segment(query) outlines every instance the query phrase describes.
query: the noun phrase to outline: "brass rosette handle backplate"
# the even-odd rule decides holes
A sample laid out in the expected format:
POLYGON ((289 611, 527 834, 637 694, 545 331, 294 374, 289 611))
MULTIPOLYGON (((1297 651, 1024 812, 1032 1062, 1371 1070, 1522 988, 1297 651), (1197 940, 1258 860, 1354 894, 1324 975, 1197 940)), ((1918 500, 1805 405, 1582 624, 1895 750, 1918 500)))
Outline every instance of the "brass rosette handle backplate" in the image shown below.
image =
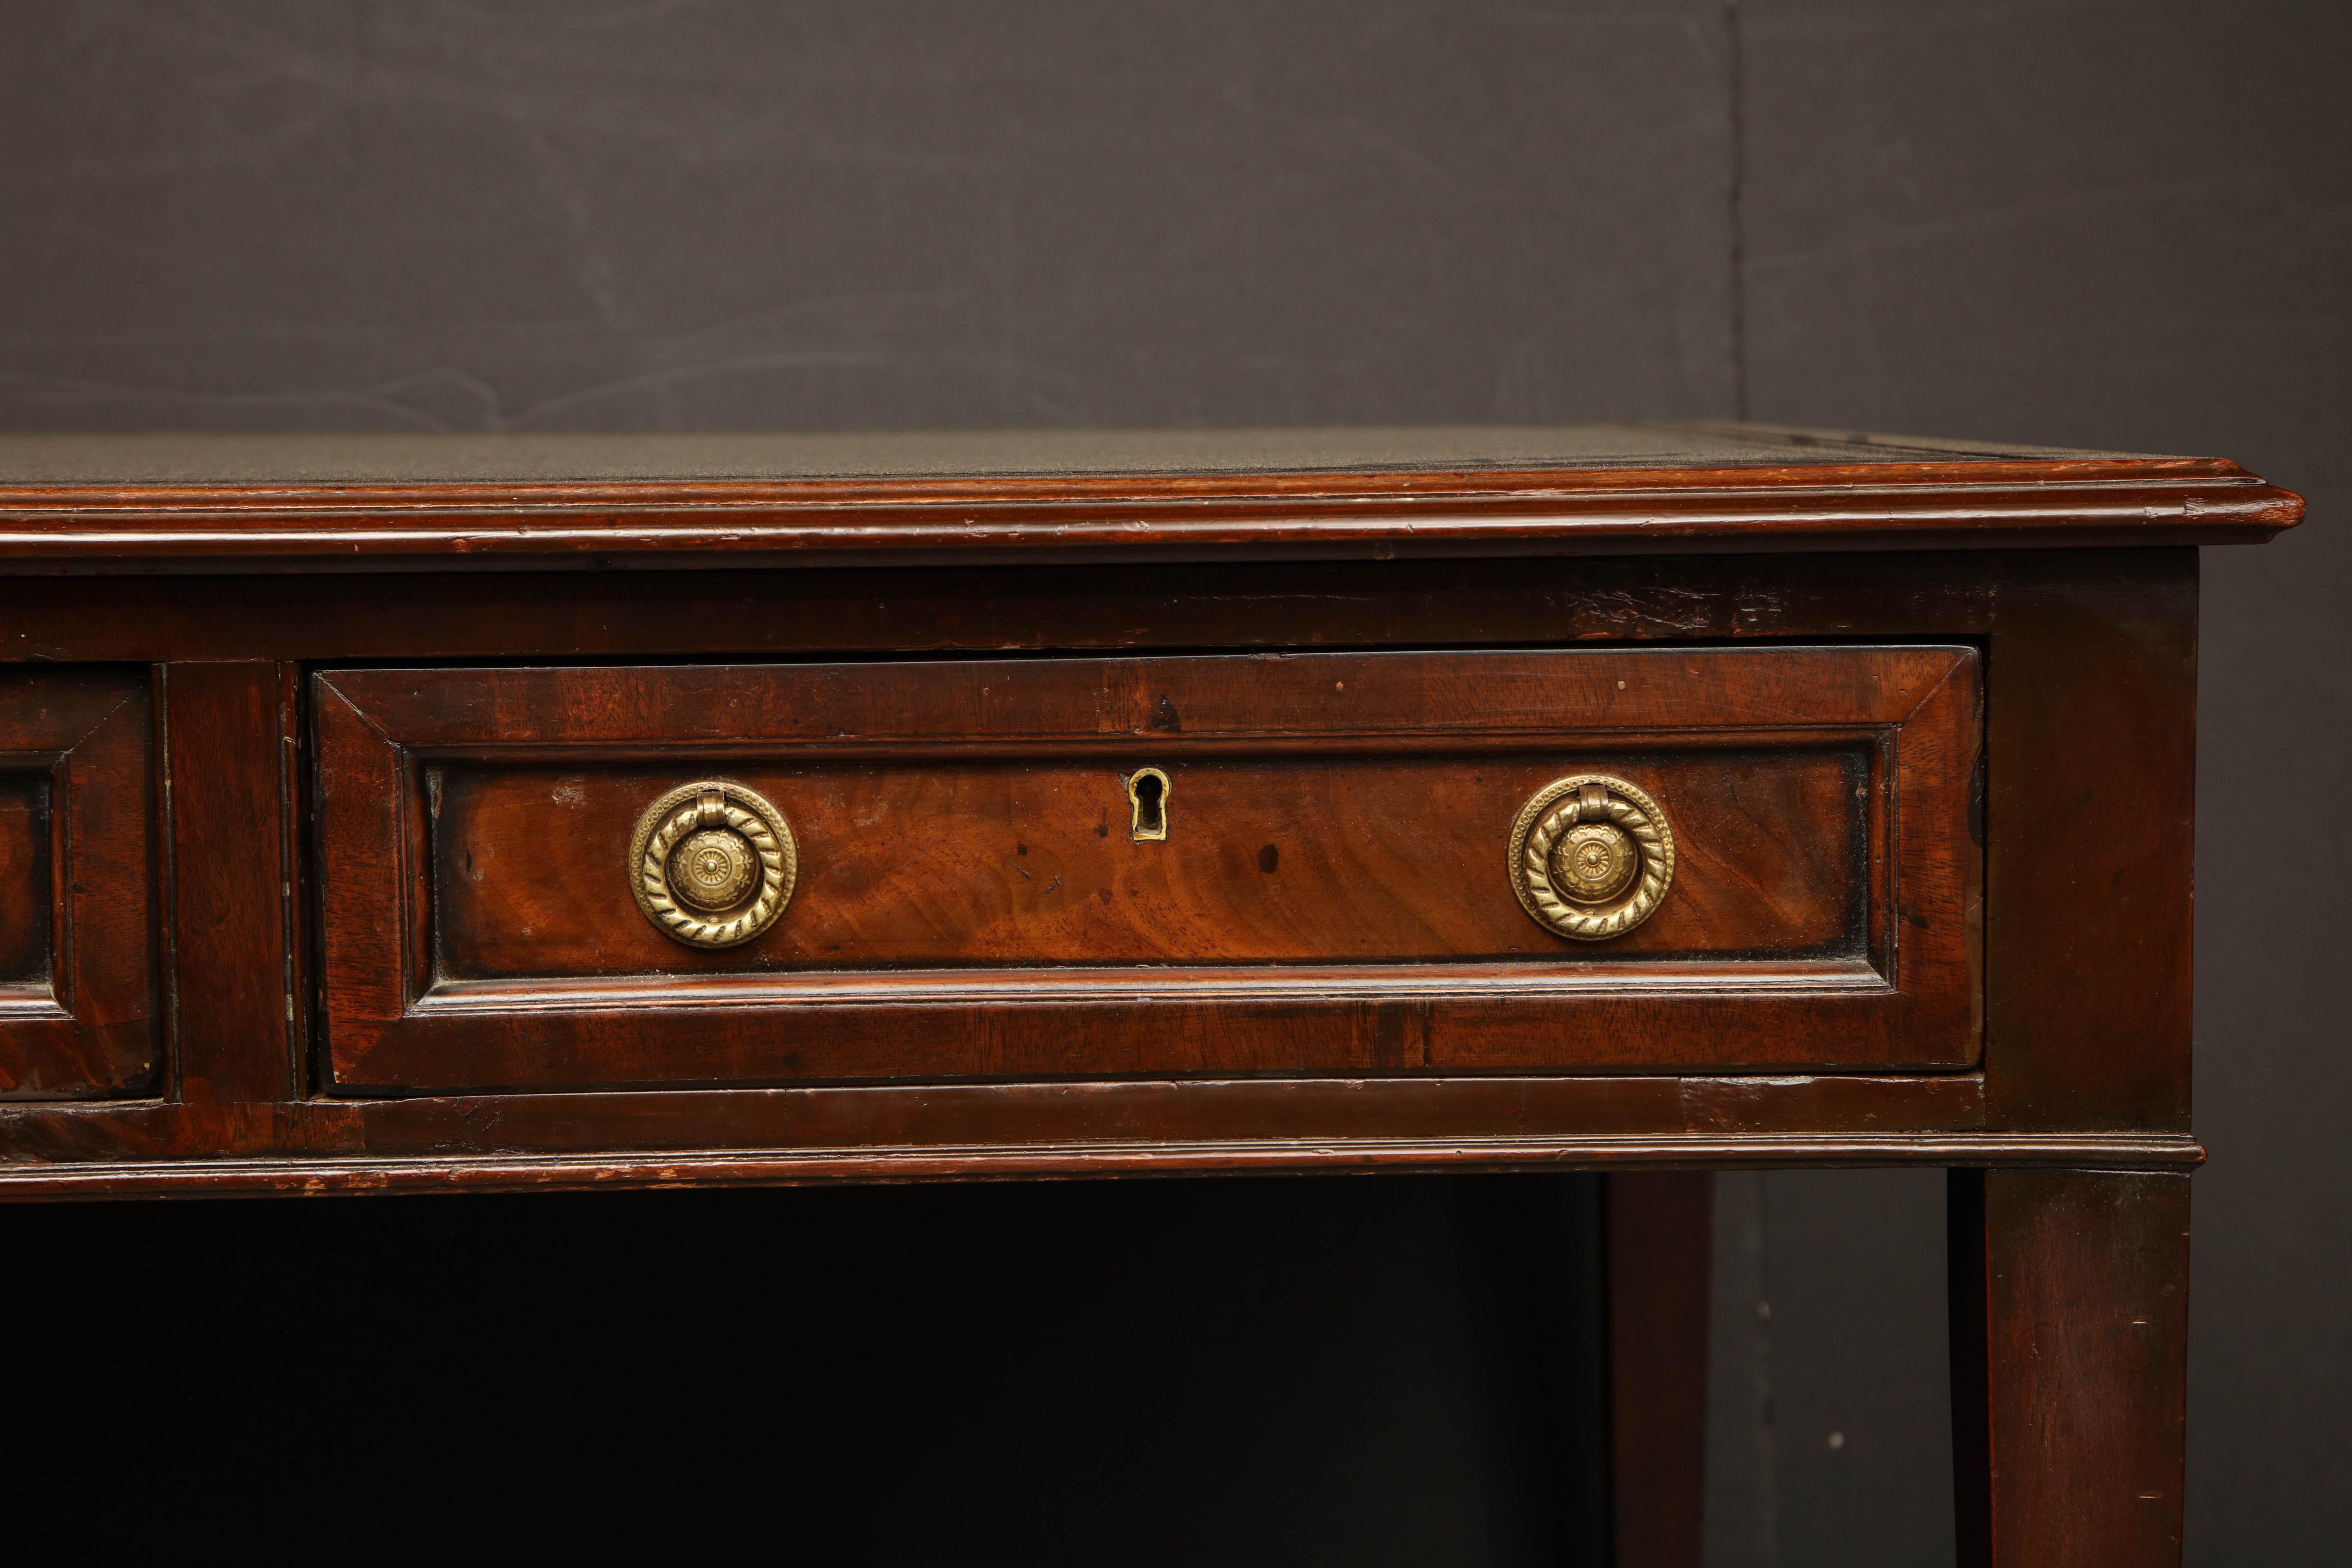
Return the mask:
POLYGON ((1664 814, 1652 795, 1625 780, 1604 774, 1578 774, 1552 782, 1528 799, 1509 833, 1508 856, 1510 882, 1527 913, 1539 924, 1559 935, 1580 941, 1603 941, 1633 930, 1656 910, 1672 882, 1675 860, 1675 838, 1664 814))
POLYGON ((799 853, 790 825, 774 805, 744 785, 727 780, 706 780, 668 791, 646 809, 637 822, 628 853, 629 883, 638 907, 656 927, 682 944, 724 949, 750 941, 772 925, 790 900, 797 877, 799 853))

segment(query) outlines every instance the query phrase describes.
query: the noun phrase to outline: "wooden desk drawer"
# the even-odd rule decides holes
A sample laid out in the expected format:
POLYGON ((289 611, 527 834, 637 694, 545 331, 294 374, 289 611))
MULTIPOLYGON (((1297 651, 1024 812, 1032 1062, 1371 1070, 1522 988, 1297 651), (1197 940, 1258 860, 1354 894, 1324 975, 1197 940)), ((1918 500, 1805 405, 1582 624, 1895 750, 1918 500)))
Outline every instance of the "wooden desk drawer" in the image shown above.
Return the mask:
POLYGON ((148 680, 142 673, 12 673, 0 677, 0 1100, 103 1098, 147 1092, 160 1074, 161 1056, 153 1000, 157 917, 152 814, 154 772, 148 680))
POLYGON ((346 1089, 1157 1076, 1970 1065, 1978 1051, 1975 932, 1979 857, 1969 821, 1979 746, 1977 658, 1965 647, 1898 647, 1217 656, 767 666, 327 671, 315 678, 327 1043, 332 1082, 346 1089), (1612 887, 1596 902, 1529 888, 1513 866, 1567 870, 1570 837, 1612 887), (684 878, 696 833, 714 834, 709 867, 732 905, 698 912, 684 878), (1591 776, 1528 816, 1538 854, 1513 858, 1512 830, 1547 784, 1591 776), (736 912, 759 907, 773 922, 729 946, 688 945, 680 935, 743 937, 736 912), (1639 923, 1570 937, 1562 929, 1604 923, 1647 898, 1639 923), (781 818, 763 860, 749 845, 767 812, 781 818), (660 887, 646 900, 642 818, 660 887))

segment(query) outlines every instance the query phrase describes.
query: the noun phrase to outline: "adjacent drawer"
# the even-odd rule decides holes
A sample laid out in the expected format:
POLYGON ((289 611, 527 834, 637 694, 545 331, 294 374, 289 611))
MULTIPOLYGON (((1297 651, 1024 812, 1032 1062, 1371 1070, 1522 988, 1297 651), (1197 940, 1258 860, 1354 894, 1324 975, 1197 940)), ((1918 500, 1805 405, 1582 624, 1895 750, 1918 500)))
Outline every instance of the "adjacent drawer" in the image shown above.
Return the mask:
POLYGON ((152 1092, 162 1063, 154 997, 157 914, 153 846, 154 793, 151 700, 144 674, 43 672, 0 674, 0 1100, 100 1098, 152 1092))
POLYGON ((1844 647, 1078 658, 773 666, 323 671, 314 680, 326 1044, 332 1084, 345 1091, 847 1080, 1969 1066, 1977 1058, 1977 849, 1969 832, 1979 732, 1977 658, 1966 647, 1844 647))

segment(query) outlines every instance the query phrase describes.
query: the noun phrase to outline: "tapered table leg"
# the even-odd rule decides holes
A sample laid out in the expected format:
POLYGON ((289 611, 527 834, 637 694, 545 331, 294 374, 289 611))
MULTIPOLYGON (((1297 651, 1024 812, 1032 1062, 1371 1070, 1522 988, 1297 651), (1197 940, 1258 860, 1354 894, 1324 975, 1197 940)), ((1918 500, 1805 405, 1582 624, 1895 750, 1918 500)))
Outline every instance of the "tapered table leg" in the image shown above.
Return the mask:
POLYGON ((2184 1175, 2045 1170, 1952 1171, 1949 1185, 1956 1481, 1962 1568, 2168 1568, 2180 1563, 2185 1433, 2189 1180, 2184 1175))
POLYGON ((1614 1568, 1699 1568, 1704 1557, 1703 1527, 1713 1174, 1707 1171, 1614 1173, 1606 1178, 1606 1222, 1611 1384, 1612 1520, 1614 1568))

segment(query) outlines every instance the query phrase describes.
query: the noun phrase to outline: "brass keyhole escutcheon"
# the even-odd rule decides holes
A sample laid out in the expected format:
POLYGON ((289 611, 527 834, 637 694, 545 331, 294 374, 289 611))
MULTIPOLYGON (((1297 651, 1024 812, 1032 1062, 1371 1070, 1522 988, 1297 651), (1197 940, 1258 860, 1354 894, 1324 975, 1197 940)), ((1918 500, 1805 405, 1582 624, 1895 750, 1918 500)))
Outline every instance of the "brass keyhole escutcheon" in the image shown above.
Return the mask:
POLYGON ((1529 798, 1512 827, 1508 844, 1508 868, 1513 889, 1531 919, 1558 935, 1582 941, 1604 941, 1633 929, 1655 911, 1672 881, 1676 858, 1673 831, 1656 800, 1634 784, 1612 775, 1584 774, 1556 780, 1529 798))
POLYGON ((1125 782, 1130 804, 1131 838, 1138 842, 1166 840, 1169 829, 1168 799, 1172 788, 1168 775, 1159 768, 1146 766, 1127 776, 1125 782))
POLYGON ((797 847, 789 823, 771 801, 732 780, 707 780, 681 786, 660 796, 640 815, 629 847, 628 866, 632 892, 643 914, 667 936, 687 945, 721 949, 749 941, 772 925, 792 896, 797 875, 797 847))

